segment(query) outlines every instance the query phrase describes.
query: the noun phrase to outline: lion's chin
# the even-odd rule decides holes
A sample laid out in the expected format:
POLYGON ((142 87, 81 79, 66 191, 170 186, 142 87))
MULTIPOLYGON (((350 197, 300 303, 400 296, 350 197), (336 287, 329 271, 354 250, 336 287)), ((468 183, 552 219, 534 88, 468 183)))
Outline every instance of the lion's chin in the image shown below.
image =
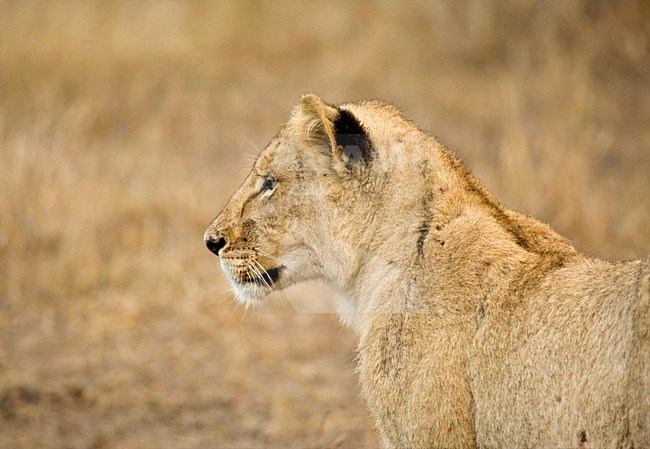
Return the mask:
POLYGON ((263 302, 267 294, 272 291, 267 287, 252 283, 241 283, 231 279, 231 284, 237 301, 245 305, 257 305, 263 302))

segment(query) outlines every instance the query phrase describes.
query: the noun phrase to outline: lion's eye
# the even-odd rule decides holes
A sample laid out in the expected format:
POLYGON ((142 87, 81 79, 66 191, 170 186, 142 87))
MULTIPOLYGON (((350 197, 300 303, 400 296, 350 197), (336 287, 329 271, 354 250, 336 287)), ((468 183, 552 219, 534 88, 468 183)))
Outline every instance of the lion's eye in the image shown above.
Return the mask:
POLYGON ((270 191, 274 190, 276 186, 276 180, 271 178, 266 178, 260 189, 261 192, 270 191))

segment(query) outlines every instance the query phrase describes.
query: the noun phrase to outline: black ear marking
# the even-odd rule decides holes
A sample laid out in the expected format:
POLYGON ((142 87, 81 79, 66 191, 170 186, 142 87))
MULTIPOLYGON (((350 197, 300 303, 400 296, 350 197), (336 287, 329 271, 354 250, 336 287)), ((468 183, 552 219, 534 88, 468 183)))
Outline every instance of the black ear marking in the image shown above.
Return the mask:
POLYGON ((371 155, 371 143, 363 127, 352 113, 346 110, 340 109, 338 117, 333 123, 336 142, 337 145, 343 147, 343 153, 348 157, 350 161, 369 162, 371 155))

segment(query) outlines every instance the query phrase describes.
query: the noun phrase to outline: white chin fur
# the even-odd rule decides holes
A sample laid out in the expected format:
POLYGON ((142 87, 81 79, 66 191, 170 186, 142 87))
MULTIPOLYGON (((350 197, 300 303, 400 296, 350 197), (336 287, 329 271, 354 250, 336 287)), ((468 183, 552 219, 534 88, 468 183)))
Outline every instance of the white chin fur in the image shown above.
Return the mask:
POLYGON ((236 299, 244 305, 253 305, 261 303, 269 292, 268 288, 254 284, 241 284, 231 280, 231 282, 236 299))
POLYGON ((230 283, 236 299, 242 304, 246 306, 260 304, 265 298, 270 291, 271 290, 265 287, 265 286, 253 283, 248 283, 244 284, 237 281, 235 277, 231 274, 227 265, 221 259, 220 263, 222 271, 225 273, 230 283))

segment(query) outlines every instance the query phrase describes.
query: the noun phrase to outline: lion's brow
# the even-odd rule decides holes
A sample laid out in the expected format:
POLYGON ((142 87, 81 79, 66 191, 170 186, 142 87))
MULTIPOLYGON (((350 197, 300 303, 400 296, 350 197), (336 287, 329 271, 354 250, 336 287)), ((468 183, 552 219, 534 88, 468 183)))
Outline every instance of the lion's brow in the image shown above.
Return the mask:
POLYGON ((260 170, 256 167, 254 167, 253 170, 252 170, 255 175, 256 176, 260 178, 266 178, 270 177, 269 172, 266 170, 260 170))

